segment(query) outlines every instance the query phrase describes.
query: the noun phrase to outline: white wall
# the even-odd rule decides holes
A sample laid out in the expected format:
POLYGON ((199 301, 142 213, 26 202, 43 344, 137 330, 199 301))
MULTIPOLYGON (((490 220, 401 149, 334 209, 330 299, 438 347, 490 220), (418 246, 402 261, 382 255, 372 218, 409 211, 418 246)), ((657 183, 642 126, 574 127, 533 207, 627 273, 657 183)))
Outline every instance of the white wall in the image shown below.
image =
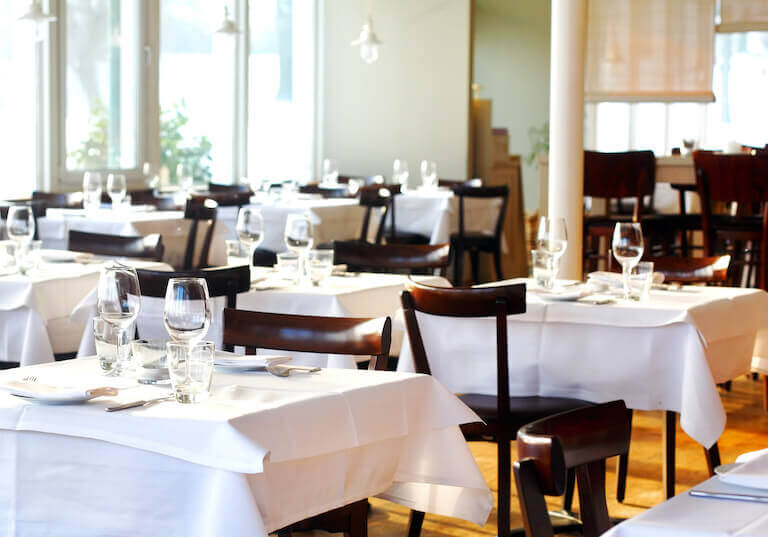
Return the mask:
MULTIPOLYGON (((494 127, 506 127, 509 131, 509 153, 527 156, 531 149, 528 131, 530 127, 540 128, 549 117, 550 29, 550 0, 475 0, 474 37, 474 81, 482 86, 481 97, 492 99, 492 123, 494 127)), ((523 159, 523 186, 526 210, 535 210, 538 205, 538 173, 535 163, 529 164, 523 159)))
POLYGON ((383 44, 378 62, 368 66, 359 57, 358 50, 349 45, 359 33, 366 16, 366 0, 324 0, 320 18, 320 37, 323 47, 318 68, 320 72, 321 143, 318 156, 338 159, 341 174, 349 175, 391 174, 393 160, 398 157, 408 160, 412 177, 418 174, 418 162, 423 159, 436 160, 440 177, 462 179, 467 173, 468 135, 469 121, 471 0, 372 0, 374 27, 383 44))

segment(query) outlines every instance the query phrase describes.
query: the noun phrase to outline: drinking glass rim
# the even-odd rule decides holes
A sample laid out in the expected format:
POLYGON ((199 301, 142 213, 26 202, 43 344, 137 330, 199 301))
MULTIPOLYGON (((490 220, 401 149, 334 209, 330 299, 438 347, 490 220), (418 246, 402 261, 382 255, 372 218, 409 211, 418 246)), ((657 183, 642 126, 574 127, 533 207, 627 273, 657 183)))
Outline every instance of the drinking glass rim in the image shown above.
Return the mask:
MULTIPOLYGON (((190 348, 187 342, 168 340, 166 343, 166 349, 169 347, 182 347, 185 349, 190 348)), ((215 353, 215 342, 208 340, 204 340, 198 342, 194 344, 193 349, 197 349, 199 347, 206 347, 204 348, 212 347, 215 353)))

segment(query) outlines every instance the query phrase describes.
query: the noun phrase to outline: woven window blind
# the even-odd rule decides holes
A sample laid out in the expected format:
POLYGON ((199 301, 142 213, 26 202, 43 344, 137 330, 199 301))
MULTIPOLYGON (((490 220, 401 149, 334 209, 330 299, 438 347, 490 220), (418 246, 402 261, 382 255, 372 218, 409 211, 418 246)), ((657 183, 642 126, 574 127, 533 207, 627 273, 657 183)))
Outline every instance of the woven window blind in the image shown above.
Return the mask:
POLYGON ((717 28, 718 32, 768 31, 768 0, 721 0, 721 22, 717 28))

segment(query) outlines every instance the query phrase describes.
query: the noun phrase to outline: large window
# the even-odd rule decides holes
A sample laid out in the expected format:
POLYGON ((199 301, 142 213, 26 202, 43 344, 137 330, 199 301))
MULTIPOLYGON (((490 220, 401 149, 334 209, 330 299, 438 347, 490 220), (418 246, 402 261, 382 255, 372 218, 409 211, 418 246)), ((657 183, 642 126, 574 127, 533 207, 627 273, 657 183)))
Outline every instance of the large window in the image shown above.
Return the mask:
POLYGON ((601 151, 620 151, 632 149, 652 149, 659 155, 669 154, 673 147, 681 147, 684 140, 693 140, 698 147, 708 149, 728 149, 731 145, 763 146, 768 143, 768 133, 764 127, 768 122, 768 106, 763 105, 768 94, 768 31, 716 34, 716 58, 713 75, 715 102, 707 104, 699 103, 604 103, 586 105, 586 146, 601 151))
POLYGON ((0 182, 0 193, 5 199, 27 197, 35 187, 37 171, 36 89, 37 69, 36 51, 41 45, 35 40, 35 27, 29 23, 20 23, 16 20, 23 11, 27 2, 21 0, 7 1, 0 2, 0 143, 0 161, 3 167, 3 178, 0 182))

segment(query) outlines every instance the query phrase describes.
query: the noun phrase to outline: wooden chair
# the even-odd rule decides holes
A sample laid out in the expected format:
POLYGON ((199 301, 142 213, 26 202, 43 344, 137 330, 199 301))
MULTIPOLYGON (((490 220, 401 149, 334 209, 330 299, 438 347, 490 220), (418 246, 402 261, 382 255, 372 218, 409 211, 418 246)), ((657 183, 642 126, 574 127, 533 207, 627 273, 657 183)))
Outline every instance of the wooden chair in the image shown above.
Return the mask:
POLYGON ((768 251, 768 175, 768 156, 749 155, 745 154, 731 155, 695 151, 693 155, 698 191, 701 201, 704 256, 713 256, 726 253, 731 255, 731 282, 737 285, 750 286, 768 289, 766 256, 768 251), (730 212, 723 212, 716 209, 730 209, 730 212))
POLYGON ((339 264, 346 264, 350 272, 383 272, 390 273, 395 272, 412 274, 417 273, 429 273, 437 270, 440 274, 444 273, 450 262, 451 251, 449 244, 435 245, 427 245, 373 244, 357 241, 335 241, 333 245, 334 253, 334 263, 339 264))
POLYGON ((72 193, 55 193, 40 191, 34 191, 32 194, 32 200, 35 201, 43 202, 47 208, 82 208, 82 193, 78 192, 72 193))
MULTIPOLYGON (((172 278, 205 278, 210 298, 225 296, 227 300, 227 308, 235 308, 237 304, 237 294, 250 291, 251 280, 250 267, 244 265, 233 267, 222 267, 199 270, 185 271, 161 271, 141 269, 137 269, 141 296, 157 298, 165 298, 168 282, 172 278)), ((232 350, 231 346, 224 345, 225 350, 232 350)))
MULTIPOLYGON (((416 312, 449 317, 494 317, 496 321, 496 359, 497 373, 496 396, 471 393, 458 396, 462 401, 475 411, 484 422, 461 426, 467 440, 479 440, 495 442, 498 446, 498 536, 509 536, 510 526, 511 478, 511 460, 510 445, 520 427, 535 420, 564 411, 587 406, 590 402, 569 398, 528 396, 522 397, 511 395, 509 389, 509 353, 507 337, 507 315, 524 313, 526 309, 525 283, 495 287, 475 288, 437 288, 408 281, 401 297, 406 327, 416 371, 423 374, 431 374, 431 369, 419 327, 416 312)), ((424 516, 423 512, 411 511, 409 537, 419 536, 424 516)), ((471 361, 479 357, 467 357, 467 368, 473 367, 471 361)), ((488 385, 489 392, 495 388, 488 385)))
POLYGON ((68 249, 72 251, 89 253, 106 256, 149 259, 156 261, 162 261, 164 250, 161 235, 157 234, 152 234, 145 236, 122 236, 70 230, 68 238, 68 249))
POLYGON ((209 193, 220 193, 241 194, 245 194, 252 195, 252 192, 250 186, 245 184, 237 184, 233 185, 227 184, 223 184, 211 182, 208 186, 209 193))
POLYGON ((192 196, 191 198, 196 203, 202 203, 205 199, 215 201, 218 206, 235 206, 240 207, 244 205, 248 205, 250 202, 251 195, 250 191, 241 192, 233 191, 220 191, 216 192, 210 192, 206 194, 197 194, 192 196))
POLYGON ((259 248, 255 248, 252 260, 253 266, 268 267, 273 267, 277 262, 277 253, 270 250, 259 248))
POLYGON ((330 186, 326 186, 315 184, 308 184, 299 186, 299 193, 306 194, 318 194, 327 199, 331 199, 346 198, 350 197, 350 192, 346 186, 340 186, 336 187, 330 186))
MULTIPOLYGON (((391 341, 391 321, 390 317, 377 319, 357 318, 323 317, 266 313, 228 309, 224 309, 224 323, 223 342, 230 346, 244 346, 247 354, 254 354, 257 348, 327 354, 370 355, 369 369, 386 370, 391 341)), ((365 537, 367 533, 367 517, 369 506, 366 498, 347 505, 291 525, 276 532, 282 537, 291 535, 294 530, 320 529, 331 532, 343 532, 352 537, 365 537)))
POLYGON ((392 200, 392 190, 388 188, 376 185, 362 187, 358 193, 359 204, 365 208, 365 212, 359 241, 368 242, 370 222, 373 211, 376 209, 380 210, 378 229, 374 240, 375 244, 382 244, 387 216, 391 214, 392 200))
POLYGON ((561 496, 566 490, 568 470, 575 470, 578 484, 580 515, 583 525, 582 534, 586 537, 597 537, 612 527, 607 508, 605 488, 605 464, 607 458, 628 453, 630 437, 630 427, 627 417, 627 408, 622 400, 607 403, 568 411, 538 420, 523 427, 517 433, 518 460, 514 464, 514 472, 526 537, 552 537, 554 533, 545 502, 545 496, 561 496))
POLYGON ((503 280, 501 261, 501 239, 509 193, 508 186, 478 187, 461 185, 451 188, 459 200, 459 232, 451 234, 450 240, 455 253, 454 266, 454 285, 461 285, 463 281, 464 253, 469 253, 470 257, 473 284, 479 283, 479 253, 492 253, 494 266, 498 280, 503 280), (466 231, 465 204, 465 199, 489 199, 498 198, 502 201, 492 235, 482 231, 466 231))
POLYGON ((211 243, 216 222, 217 209, 218 205, 216 201, 203 197, 192 197, 187 202, 185 209, 184 218, 191 221, 185 251, 183 270, 191 270, 207 268, 211 243), (197 263, 194 260, 198 235, 202 230, 203 237, 197 263))

